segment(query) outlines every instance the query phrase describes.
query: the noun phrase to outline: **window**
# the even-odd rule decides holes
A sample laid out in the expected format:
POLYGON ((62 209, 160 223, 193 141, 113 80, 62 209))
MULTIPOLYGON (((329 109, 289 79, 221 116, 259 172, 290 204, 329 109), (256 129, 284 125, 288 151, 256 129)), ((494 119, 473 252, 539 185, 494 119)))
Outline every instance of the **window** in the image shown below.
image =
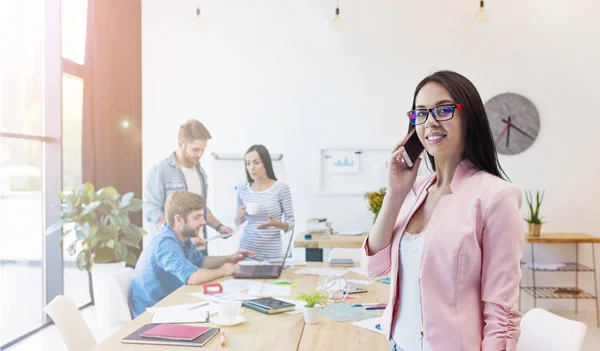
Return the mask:
MULTIPOLYGON (((63 73, 62 78, 62 97, 63 173, 63 189, 68 190, 74 190, 82 181, 82 120, 83 98, 83 80, 82 78, 63 73)), ((71 243, 65 242, 63 246, 64 274, 64 294, 70 298, 78 306, 83 306, 91 301, 89 290, 89 280, 87 272, 79 270, 74 263, 79 250, 72 256, 65 251, 71 243)))
POLYGON ((42 134, 43 99, 44 87, 44 0, 5 0, 0 2, 0 12, 1 16, 0 27, 1 32, 0 42, 5 50, 0 58, 1 72, 0 123, 0 132, 38 135, 42 134))
POLYGON ((62 294, 69 296, 79 307, 90 302, 87 273, 77 270, 70 256, 62 252, 58 244, 60 232, 46 236, 45 228, 60 218, 56 193, 59 189, 73 187, 81 182, 81 138, 83 91, 83 68, 87 15, 87 0, 61 0, 45 0, 2 0, 0 4, 0 44, 4 50, 0 58, 0 265, 0 349, 5 348, 47 324, 48 320, 42 308, 56 296, 62 294), (58 27, 62 19, 62 31, 58 27))
POLYGON ((43 306, 43 212, 41 186, 42 164, 42 142, 37 140, 28 140, 8 138, 1 138, 0 143, 0 157, 1 161, 0 172, 0 221, 1 225, 0 236, 0 256, 2 260, 2 267, 0 275, 2 312, 2 318, 0 324, 0 344, 3 344, 45 324, 41 310, 43 306))

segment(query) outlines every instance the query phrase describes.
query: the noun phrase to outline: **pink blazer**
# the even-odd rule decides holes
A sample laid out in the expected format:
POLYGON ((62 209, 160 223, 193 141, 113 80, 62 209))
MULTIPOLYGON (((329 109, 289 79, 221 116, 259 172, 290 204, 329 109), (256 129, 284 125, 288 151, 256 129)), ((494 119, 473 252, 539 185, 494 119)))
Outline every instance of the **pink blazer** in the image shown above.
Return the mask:
MULTIPOLYGON (((426 228, 421 270, 421 291, 424 337, 433 350, 491 351, 506 350, 515 350, 519 336, 521 315, 517 308, 521 271, 520 262, 524 248, 524 222, 520 214, 521 192, 517 187, 486 172, 475 169, 467 159, 457 167, 451 186, 452 194, 442 197, 426 228)), ((362 266, 369 278, 390 276, 390 300, 383 315, 382 331, 390 338, 394 320, 401 307, 399 303, 401 280, 399 273, 399 245, 408 221, 425 199, 426 189, 435 179, 435 174, 419 180, 415 183, 416 196, 410 192, 401 208, 395 227, 392 243, 376 254, 369 253, 368 246, 369 237, 365 239, 362 266)))

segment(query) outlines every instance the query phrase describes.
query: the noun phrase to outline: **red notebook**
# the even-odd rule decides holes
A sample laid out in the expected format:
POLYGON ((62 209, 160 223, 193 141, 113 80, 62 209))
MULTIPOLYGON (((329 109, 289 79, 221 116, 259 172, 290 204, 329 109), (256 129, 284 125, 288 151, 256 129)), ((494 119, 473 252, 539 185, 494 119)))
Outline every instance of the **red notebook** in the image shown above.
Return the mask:
POLYGON ((211 329, 211 327, 197 326, 193 326, 173 324, 159 324, 159 325, 141 333, 140 336, 148 338, 152 338, 172 340, 180 340, 189 341, 193 340, 202 335, 211 329))

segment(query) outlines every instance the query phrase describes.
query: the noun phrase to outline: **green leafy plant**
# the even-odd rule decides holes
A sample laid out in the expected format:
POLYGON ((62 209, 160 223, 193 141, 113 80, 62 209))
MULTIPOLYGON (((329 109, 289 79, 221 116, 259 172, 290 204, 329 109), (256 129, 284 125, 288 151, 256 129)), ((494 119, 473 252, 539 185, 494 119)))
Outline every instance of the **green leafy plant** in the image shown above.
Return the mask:
POLYGON ((378 191, 374 192, 367 192, 364 197, 368 201, 369 209, 374 214, 374 218, 373 222, 375 222, 381 209, 382 205, 386 192, 386 188, 382 186, 378 191))
POLYGON ((545 191, 539 192, 541 191, 536 191, 535 198, 535 202, 531 191, 527 190, 525 193, 527 202, 529 209, 529 218, 524 218, 526 222, 533 224, 541 224, 543 223, 542 219, 539 215, 540 208, 544 197, 545 191))
POLYGON ((64 192, 58 190, 57 194, 61 200, 61 219, 49 227, 45 233, 49 234, 65 227, 65 231, 60 242, 61 249, 65 240, 70 243, 66 250, 69 255, 74 256, 78 248, 81 248, 76 258, 76 265, 81 270, 90 270, 94 263, 111 263, 124 261, 133 266, 137 262, 137 257, 129 248, 139 248, 140 241, 147 231, 130 221, 129 213, 140 211, 142 207, 142 201, 134 197, 134 192, 129 192, 121 196, 114 187, 105 187, 95 191, 94 186, 88 182, 79 186, 74 191, 64 192))
POLYGON ((309 294, 302 293, 298 293, 297 300, 301 300, 306 302, 306 307, 312 308, 316 305, 325 306, 328 302, 328 296, 323 294, 317 291, 309 294))

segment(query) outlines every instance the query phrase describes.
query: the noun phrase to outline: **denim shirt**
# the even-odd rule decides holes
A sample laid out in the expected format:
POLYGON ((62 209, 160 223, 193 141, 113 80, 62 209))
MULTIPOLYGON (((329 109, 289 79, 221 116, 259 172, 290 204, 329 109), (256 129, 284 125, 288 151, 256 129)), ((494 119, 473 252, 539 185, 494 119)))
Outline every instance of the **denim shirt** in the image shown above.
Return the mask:
MULTIPOLYGON (((164 207, 167 197, 175 191, 182 190, 188 190, 185 177, 176 161, 174 152, 170 156, 152 167, 148 174, 144 190, 144 197, 143 210, 146 220, 154 224, 164 217, 164 207)), ((203 182, 202 196, 207 201, 207 177, 204 170, 201 166, 197 166, 196 168, 203 182)), ((205 218, 209 210, 207 206, 205 209, 205 218)), ((206 226, 205 228, 205 238, 206 236, 206 226)))

